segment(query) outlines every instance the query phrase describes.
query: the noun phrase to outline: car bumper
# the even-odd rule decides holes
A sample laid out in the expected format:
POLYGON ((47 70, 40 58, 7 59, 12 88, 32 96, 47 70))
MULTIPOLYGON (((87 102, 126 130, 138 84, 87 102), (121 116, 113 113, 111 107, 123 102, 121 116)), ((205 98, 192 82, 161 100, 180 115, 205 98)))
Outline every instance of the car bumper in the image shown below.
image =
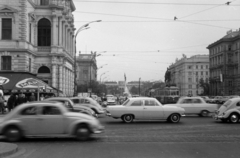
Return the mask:
POLYGON ((105 126, 98 126, 98 127, 93 129, 93 134, 98 134, 103 133, 105 128, 103 127, 105 126))
POLYGON ((222 115, 214 115, 212 117, 216 120, 221 119, 225 119, 227 118, 222 115))

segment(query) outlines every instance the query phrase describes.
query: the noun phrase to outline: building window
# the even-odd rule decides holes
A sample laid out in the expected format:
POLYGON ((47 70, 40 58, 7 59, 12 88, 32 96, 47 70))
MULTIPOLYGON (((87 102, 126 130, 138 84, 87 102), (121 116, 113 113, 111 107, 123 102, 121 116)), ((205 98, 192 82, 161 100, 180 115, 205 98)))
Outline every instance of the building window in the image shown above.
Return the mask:
POLYGON ((31 30, 32 32, 31 27, 31 22, 29 25, 29 43, 31 43, 31 35, 32 33, 31 30))
POLYGON ((206 72, 206 75, 208 75, 208 72, 206 72))
POLYGON ((11 70, 11 56, 2 56, 1 59, 1 64, 2 62, 1 66, 1 70, 11 70))
POLYGON ((201 65, 201 69, 203 69, 203 65, 201 65))
POLYGON ((203 75, 203 71, 202 70, 201 75, 203 75))
POLYGON ((44 66, 43 66, 39 68, 38 73, 50 73, 50 69, 48 67, 44 66))
POLYGON ((188 69, 191 69, 192 67, 193 66, 188 66, 188 69))
POLYGON ((192 82, 192 78, 188 78, 188 82, 192 82))
POLYGON ((51 24, 49 20, 45 18, 41 19, 38 23, 38 46, 50 46, 51 44, 51 24))
POLYGON ((40 5, 49 5, 49 0, 40 0, 40 5))
POLYGON ((229 87, 232 87, 232 81, 227 82, 229 83, 229 87))
POLYGON ((206 65, 206 69, 208 69, 208 65, 206 65))
POLYGON ((196 69, 198 69, 198 65, 196 65, 196 69))
POLYGON ((196 75, 198 75, 198 72, 196 72, 196 75))
POLYGON ((2 39, 5 40, 11 40, 12 38, 12 19, 3 18, 2 21, 2 39))

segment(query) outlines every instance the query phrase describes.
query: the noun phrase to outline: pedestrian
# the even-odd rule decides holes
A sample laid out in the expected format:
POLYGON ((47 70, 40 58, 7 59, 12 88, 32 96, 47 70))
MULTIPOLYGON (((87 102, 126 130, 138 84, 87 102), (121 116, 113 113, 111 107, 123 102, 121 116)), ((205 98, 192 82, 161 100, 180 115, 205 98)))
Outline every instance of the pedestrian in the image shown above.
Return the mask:
POLYGON ((0 95, 0 109, 3 115, 4 113, 4 107, 5 109, 4 104, 4 98, 1 92, 0 95))
POLYGON ((19 105, 27 102, 27 100, 25 96, 25 94, 20 94, 18 98, 18 104, 16 105, 19 105))
POLYGON ((8 111, 10 111, 8 112, 12 111, 15 105, 16 99, 14 95, 15 94, 10 94, 10 96, 7 102, 8 111))
POLYGON ((29 102, 36 101, 36 99, 34 93, 31 93, 31 96, 29 98, 29 102))
POLYGON ((15 98, 15 103, 13 109, 18 105, 18 99, 19 97, 16 93, 15 98))
POLYGON ((43 93, 40 98, 40 101, 43 101, 45 99, 43 95, 43 93))

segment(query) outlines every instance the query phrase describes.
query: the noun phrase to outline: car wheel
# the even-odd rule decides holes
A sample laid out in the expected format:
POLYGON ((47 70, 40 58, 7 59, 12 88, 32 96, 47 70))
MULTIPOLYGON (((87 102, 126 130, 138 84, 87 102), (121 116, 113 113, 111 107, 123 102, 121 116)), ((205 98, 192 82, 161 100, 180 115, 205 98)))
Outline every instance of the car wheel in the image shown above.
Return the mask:
POLYGON ((83 124, 82 125, 78 125, 75 130, 75 135, 77 139, 81 141, 85 141, 89 139, 91 134, 90 130, 87 125, 83 124))
POLYGON ((172 114, 171 116, 170 114, 169 121, 173 123, 178 123, 180 120, 180 115, 178 114, 172 114))
POLYGON ((202 112, 201 110, 201 116, 206 117, 210 114, 209 113, 207 110, 203 110, 202 112))
POLYGON ((232 123, 237 123, 239 121, 239 117, 238 114, 233 113, 233 115, 232 113, 229 117, 229 121, 232 123))
POLYGON ((15 142, 21 140, 22 136, 23 136, 22 133, 22 132, 18 127, 14 126, 10 126, 6 128, 4 132, 4 136, 6 137, 7 141, 11 142, 15 142))
POLYGON ((126 123, 131 123, 133 120, 133 115, 130 115, 128 114, 123 116, 123 121, 126 123))

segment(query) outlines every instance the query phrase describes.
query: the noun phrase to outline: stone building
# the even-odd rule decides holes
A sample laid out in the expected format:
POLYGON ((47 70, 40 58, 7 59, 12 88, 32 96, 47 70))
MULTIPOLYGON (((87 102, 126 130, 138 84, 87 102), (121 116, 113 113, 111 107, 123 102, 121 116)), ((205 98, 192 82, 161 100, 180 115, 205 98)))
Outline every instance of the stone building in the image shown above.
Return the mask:
POLYGON ((97 81, 97 68, 96 53, 91 53, 93 54, 79 54, 76 59, 76 79, 77 85, 79 85, 83 84, 88 85, 90 84, 90 80, 93 81, 97 81))
POLYGON ((210 67, 210 94, 213 95, 240 95, 240 28, 239 30, 233 31, 231 30, 227 32, 227 35, 215 42, 211 44, 207 47, 209 49, 210 67))
POLYGON ((74 57, 75 53, 74 32, 75 31, 73 14, 72 13, 75 9, 75 7, 72 0, 1 0, 0 7, 0 71, 29 72, 36 75, 51 86, 63 91, 66 96, 73 96, 74 80, 74 57))
POLYGON ((189 58, 188 58, 184 55, 180 60, 176 60, 176 62, 169 67, 169 71, 171 72, 171 82, 172 84, 176 84, 179 89, 179 92, 180 96, 185 96, 189 95, 196 96, 202 93, 203 89, 199 86, 199 82, 201 78, 202 79, 206 82, 208 82, 209 78, 209 56, 207 55, 196 55, 189 58))

